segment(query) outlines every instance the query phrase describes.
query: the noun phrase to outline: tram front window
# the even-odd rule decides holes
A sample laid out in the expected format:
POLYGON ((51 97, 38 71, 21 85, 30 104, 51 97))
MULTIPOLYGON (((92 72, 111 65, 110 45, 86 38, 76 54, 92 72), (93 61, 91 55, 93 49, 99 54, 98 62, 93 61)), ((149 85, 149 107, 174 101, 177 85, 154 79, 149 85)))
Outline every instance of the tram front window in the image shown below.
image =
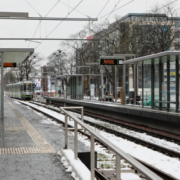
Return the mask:
POLYGON ((24 91, 29 92, 33 91, 32 90, 32 86, 31 83, 28 83, 24 84, 24 91))

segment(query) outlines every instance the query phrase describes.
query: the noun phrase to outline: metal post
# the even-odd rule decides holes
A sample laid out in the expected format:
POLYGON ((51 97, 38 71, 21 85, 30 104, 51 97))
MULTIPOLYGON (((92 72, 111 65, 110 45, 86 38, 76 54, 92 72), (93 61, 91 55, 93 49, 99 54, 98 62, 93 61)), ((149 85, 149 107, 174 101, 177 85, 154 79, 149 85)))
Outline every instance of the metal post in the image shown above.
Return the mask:
POLYGON ((167 111, 169 111, 170 105, 170 58, 171 57, 167 56, 167 103, 168 101, 167 106, 167 111))
POLYGON ((74 121, 74 158, 77 159, 78 159, 78 141, 77 130, 78 126, 76 121, 74 121))
POLYGON ((136 105, 136 101, 137 91, 137 87, 136 74, 136 64, 134 64, 134 105, 136 105))
POLYGON ((95 163, 94 152, 94 135, 91 134, 91 180, 94 180, 95 174, 95 166, 94 168, 95 163))
POLYGON ((117 103, 117 66, 115 64, 115 103, 117 103))
POLYGON ((91 101, 91 90, 90 85, 91 81, 90 70, 90 66, 89 69, 89 87, 90 99, 91 101))
POLYGON ((161 56, 159 59, 159 110, 163 109, 162 108, 162 65, 161 56))
POLYGON ((142 109, 144 106, 144 71, 143 60, 142 63, 142 109))
MULTIPOLYGON (((124 64, 123 67, 123 88, 124 92, 123 101, 124 106, 126 104, 125 100, 126 100, 125 96, 126 98, 126 64, 124 64)), ((122 104, 122 103, 121 102, 121 104, 122 104)))
POLYGON ((84 116, 83 118, 84 114, 83 116, 84 112, 84 108, 82 106, 81 113, 81 119, 83 122, 84 116))
POLYGON ((68 117, 66 113, 65 115, 65 145, 64 149, 68 149, 68 117))
POLYGON ((154 108, 154 59, 151 59, 151 107, 154 108))
POLYGON ((101 102, 103 98, 103 66, 101 66, 101 102))
POLYGON ((116 180, 120 180, 121 176, 121 167, 120 160, 121 160, 119 155, 117 153, 116 156, 116 180))
POLYGON ((178 112, 179 106, 179 59, 177 55, 176 57, 176 112, 178 112))
POLYGON ((1 118, 4 119, 4 81, 3 78, 4 80, 3 75, 4 68, 3 67, 4 53, 1 53, 1 118))

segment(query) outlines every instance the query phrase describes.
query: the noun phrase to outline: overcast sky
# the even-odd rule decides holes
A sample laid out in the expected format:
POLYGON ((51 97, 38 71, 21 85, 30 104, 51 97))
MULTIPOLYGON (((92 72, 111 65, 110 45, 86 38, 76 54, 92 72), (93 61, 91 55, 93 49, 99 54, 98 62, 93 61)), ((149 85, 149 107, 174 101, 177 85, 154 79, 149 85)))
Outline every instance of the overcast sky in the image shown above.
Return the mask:
MULTIPOLYGON (((67 17, 80 18, 86 18, 85 14, 86 15, 91 17, 96 18, 108 0, 46 0, 0 0, 0 11, 19 12, 28 12, 30 17, 39 17, 40 15, 43 17, 50 11, 53 6, 57 3, 57 4, 48 15, 48 17, 65 17, 73 9, 69 8, 60 2, 70 5, 68 6, 75 7, 81 1, 80 5, 67 17), (81 13, 77 12, 76 10, 80 11, 81 13)), ((165 0, 119 0, 109 0, 109 2, 105 8, 101 13, 98 18, 112 11, 117 3, 119 2, 116 8, 120 7, 128 2, 133 1, 127 5, 112 13, 109 18, 112 22, 115 15, 123 16, 129 13, 144 13, 157 3, 162 4, 166 2, 165 0)), ((0 37, 5 38, 22 38, 26 37, 32 38, 33 35, 39 23, 39 21, 0 20, 0 37)), ((17 47, 22 48, 28 48, 26 47, 36 48, 35 52, 39 52, 45 57, 49 56, 52 52, 61 48, 59 47, 60 41, 44 41, 36 49, 37 43, 30 43, 26 41, 0 41, 0 47, 7 48, 17 47)), ((63 21, 48 38, 68 38, 71 34, 82 31, 81 30, 86 23, 87 22, 73 22, 63 21)), ((45 37, 60 23, 56 21, 42 21, 35 35, 36 38, 45 37)), ((177 0, 176 3, 177 7, 180 6, 180 0, 177 0)), ((173 2, 174 0, 169 1, 173 2)))

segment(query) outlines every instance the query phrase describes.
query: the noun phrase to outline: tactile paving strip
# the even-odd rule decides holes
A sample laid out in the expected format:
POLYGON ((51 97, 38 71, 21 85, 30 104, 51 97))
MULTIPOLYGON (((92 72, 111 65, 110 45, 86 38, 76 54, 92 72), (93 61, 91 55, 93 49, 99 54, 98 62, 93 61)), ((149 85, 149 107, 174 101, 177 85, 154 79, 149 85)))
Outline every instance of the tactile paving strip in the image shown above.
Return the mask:
POLYGON ((5 131, 13 131, 26 130, 26 128, 24 127, 5 127, 5 129, 4 127, 5 131))
POLYGON ((36 147, 24 147, 0 148, 0 154, 19 154, 36 153, 56 153, 55 151, 49 144, 39 133, 28 121, 14 106, 13 104, 6 99, 7 103, 10 105, 20 121, 22 125, 22 127, 5 127, 5 131, 23 130, 26 130, 29 135, 33 141, 36 145, 36 147))

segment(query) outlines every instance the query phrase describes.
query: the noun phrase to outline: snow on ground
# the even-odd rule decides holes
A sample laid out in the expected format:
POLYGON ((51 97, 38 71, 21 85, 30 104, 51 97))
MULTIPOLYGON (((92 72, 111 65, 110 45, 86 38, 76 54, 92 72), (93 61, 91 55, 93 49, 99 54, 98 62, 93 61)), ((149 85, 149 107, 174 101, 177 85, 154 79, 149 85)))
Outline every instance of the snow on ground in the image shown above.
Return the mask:
MULTIPOLYGON (((116 125, 106 122, 102 122, 104 121, 99 120, 86 116, 84 116, 84 120, 86 120, 90 122, 92 122, 105 127, 110 128, 114 130, 119 131, 121 132, 132 136, 149 142, 162 146, 175 151, 180 152, 180 145, 177 144, 173 142, 168 141, 164 139, 160 139, 146 134, 147 133, 141 133, 121 127, 121 126, 116 125)), ((75 115, 80 118, 81 116, 77 113, 72 113, 75 115)))
MULTIPOLYGON (((98 131, 98 132, 106 138, 111 140, 111 142, 115 144, 120 147, 119 148, 133 156, 152 165, 161 170, 179 179, 180 179, 180 162, 178 158, 174 158, 170 157, 158 152, 152 150, 127 140, 105 132, 98 130, 94 128, 94 130, 98 131)), ((51 115, 54 117, 59 119, 59 120, 64 122, 64 115, 61 114, 45 108, 37 106, 38 105, 31 104, 27 102, 23 102, 35 108, 51 115)), ((88 143, 90 142, 86 140, 83 140, 86 145, 90 144, 88 143)), ((69 121, 69 123, 73 125, 74 124, 73 121, 69 121)), ((80 138, 79 136, 79 140, 81 140, 80 138)))

